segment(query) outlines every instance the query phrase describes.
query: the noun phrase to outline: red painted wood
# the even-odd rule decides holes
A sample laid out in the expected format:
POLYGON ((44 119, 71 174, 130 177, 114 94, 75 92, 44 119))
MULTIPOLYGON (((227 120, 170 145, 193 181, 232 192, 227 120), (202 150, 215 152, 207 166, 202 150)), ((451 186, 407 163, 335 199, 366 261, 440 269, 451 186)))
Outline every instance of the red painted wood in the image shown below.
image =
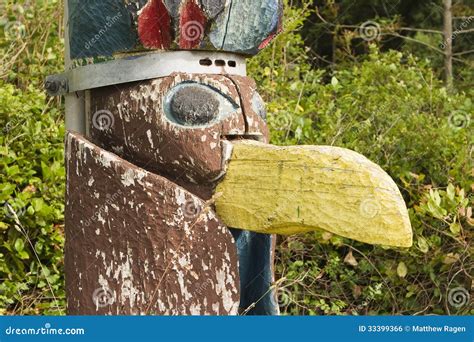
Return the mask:
POLYGON ((180 48, 185 49, 191 49, 195 48, 199 46, 204 36, 205 32, 206 24, 207 20, 203 12, 200 8, 198 4, 196 4, 194 0, 188 0, 181 10, 180 23, 180 37, 179 44, 180 48))
POLYGON ((268 37, 259 45, 258 49, 261 50, 265 48, 276 36, 278 34, 273 34, 268 37))
POLYGON ((259 46, 258 49, 261 50, 268 46, 273 39, 279 35, 282 31, 282 20, 281 15, 278 22, 278 26, 276 32, 267 37, 259 46))
POLYGON ((166 49, 170 47, 172 42, 171 31, 171 17, 163 3, 162 0, 151 0, 143 10, 138 19, 138 32, 141 43, 147 48, 166 49))

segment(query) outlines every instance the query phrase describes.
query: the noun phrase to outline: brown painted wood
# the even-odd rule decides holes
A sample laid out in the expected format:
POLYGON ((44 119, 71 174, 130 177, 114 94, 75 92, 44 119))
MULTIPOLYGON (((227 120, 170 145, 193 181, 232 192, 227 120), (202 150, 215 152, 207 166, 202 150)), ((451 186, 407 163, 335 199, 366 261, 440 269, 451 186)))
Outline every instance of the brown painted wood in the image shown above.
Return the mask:
POLYGON ((258 93, 256 84, 254 80, 248 77, 230 75, 228 76, 235 84, 240 96, 242 106, 246 124, 246 135, 251 136, 255 138, 260 137, 258 140, 262 142, 268 143, 269 139, 269 131, 265 120, 260 112, 261 110, 265 111, 265 117, 266 113, 265 104, 258 93), (257 108, 257 101, 264 108, 257 108))
POLYGON ((176 74, 164 78, 91 90, 90 140, 106 150, 112 151, 129 161, 152 172, 161 174, 179 183, 206 184, 213 183, 222 173, 225 154, 222 137, 229 135, 245 135, 245 125, 239 93, 235 85, 229 78, 219 75, 197 75, 176 74), (188 82, 193 82, 214 89, 216 98, 227 98, 239 106, 225 118, 205 127, 184 127, 171 122, 165 114, 165 106, 166 96, 173 87, 188 82), (103 126, 97 125, 97 117, 93 114, 102 112, 110 116, 110 125, 103 126))
POLYGON ((66 229, 66 258, 65 263, 68 313, 74 315, 141 315, 146 314, 169 315, 225 315, 237 313, 239 300, 238 262, 235 243, 230 233, 204 201, 166 179, 144 170, 93 144, 78 134, 68 133, 66 143, 67 184, 66 229))

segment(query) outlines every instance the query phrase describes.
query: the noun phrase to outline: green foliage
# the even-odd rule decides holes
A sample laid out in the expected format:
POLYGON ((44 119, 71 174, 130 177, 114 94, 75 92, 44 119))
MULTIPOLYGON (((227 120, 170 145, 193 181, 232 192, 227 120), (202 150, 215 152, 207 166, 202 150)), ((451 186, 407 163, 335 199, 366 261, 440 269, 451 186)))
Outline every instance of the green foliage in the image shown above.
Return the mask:
POLYGON ((392 249, 367 245, 326 234, 310 234, 279 239, 277 275, 284 278, 279 298, 284 314, 473 314, 472 302, 458 309, 449 304, 449 290, 460 286, 470 290, 473 275, 472 246, 473 166, 472 159, 474 106, 468 96, 462 93, 449 95, 426 61, 420 60, 409 54, 392 51, 381 53, 375 45, 369 46, 370 54, 362 59, 338 65, 332 72, 311 69, 309 55, 297 30, 305 21, 308 11, 289 9, 286 20, 292 23, 269 48, 251 61, 250 74, 257 79, 263 97, 268 101, 269 121, 272 130, 272 142, 276 144, 300 144, 333 145, 350 148, 363 154, 383 167, 397 182, 407 202, 414 231, 414 246, 409 249, 392 249))
MULTIPOLYGON (((429 59, 436 74, 441 76, 444 71, 445 38, 443 37, 444 13, 443 1, 437 0, 401 0, 394 2, 389 2, 377 0, 359 0, 356 7, 353 0, 300 0, 301 3, 306 4, 313 10, 303 27, 303 35, 306 45, 310 47, 312 56, 316 57, 311 62, 318 66, 336 66, 347 61, 352 61, 356 58, 367 53, 367 39, 379 46, 382 51, 393 49, 405 51, 422 59, 429 59), (368 31, 363 28, 371 27, 368 31)), ((472 93, 474 57, 472 53, 473 21, 467 18, 473 17, 474 11, 471 0, 461 0, 453 2, 451 11, 453 15, 453 56, 454 86, 458 89, 472 93)))
POLYGON ((57 1, 40 1, 33 4, 8 3, 6 15, 2 17, 3 31, 0 35, 0 48, 2 64, 0 84, 0 126, 2 130, 0 136, 0 205, 0 313, 31 314, 56 314, 64 312, 63 250, 63 233, 64 191, 65 175, 63 161, 63 145, 64 127, 61 107, 51 99, 47 100, 42 85, 45 75, 59 70, 61 62, 56 56, 62 55, 62 45, 56 33, 60 10, 57 1))
MULTIPOLYGON (((307 0, 306 8, 288 8, 283 31, 275 42, 258 56, 249 61, 250 75, 256 79, 263 97, 268 101, 269 123, 274 144, 328 144, 354 149, 380 164, 397 182, 407 202, 414 231, 414 246, 409 249, 391 249, 366 245, 324 233, 280 238, 276 268, 280 286, 279 299, 283 314, 474 314, 472 303, 456 309, 448 302, 449 290, 458 287, 471 289, 473 276, 472 245, 473 168, 472 101, 464 93, 448 94, 429 64, 412 56, 407 50, 382 52, 375 46, 366 44, 367 56, 342 61, 328 70, 313 68, 310 49, 306 47, 299 30, 314 14, 307 0)), ((33 314, 64 314, 63 243, 64 178, 63 149, 64 129, 61 104, 45 96, 42 89, 43 77, 62 69, 63 44, 60 38, 61 8, 56 1, 10 1, 0 21, 0 188, 0 313, 33 314)))

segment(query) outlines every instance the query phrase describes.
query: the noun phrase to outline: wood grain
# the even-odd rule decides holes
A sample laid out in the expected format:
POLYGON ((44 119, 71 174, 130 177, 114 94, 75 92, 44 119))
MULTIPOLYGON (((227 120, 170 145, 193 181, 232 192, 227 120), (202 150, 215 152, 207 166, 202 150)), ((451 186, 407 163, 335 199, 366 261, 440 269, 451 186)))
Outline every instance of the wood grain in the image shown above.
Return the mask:
POLYGON ((227 228, 203 200, 164 178, 146 171, 91 143, 78 134, 68 133, 66 142, 67 185, 65 223, 66 240, 65 253, 65 265, 68 313, 72 315, 222 315, 237 314, 240 296, 239 285, 238 258, 234 239, 227 228))
POLYGON ((392 246, 407 247, 412 246, 412 232, 407 210, 403 199, 394 181, 380 167, 358 153, 345 149, 327 146, 303 146, 279 147, 251 141, 241 141, 234 144, 234 149, 225 178, 219 185, 216 191, 222 194, 216 204, 218 216, 229 226, 264 233, 291 234, 308 232, 320 229, 345 237, 367 243, 392 246))

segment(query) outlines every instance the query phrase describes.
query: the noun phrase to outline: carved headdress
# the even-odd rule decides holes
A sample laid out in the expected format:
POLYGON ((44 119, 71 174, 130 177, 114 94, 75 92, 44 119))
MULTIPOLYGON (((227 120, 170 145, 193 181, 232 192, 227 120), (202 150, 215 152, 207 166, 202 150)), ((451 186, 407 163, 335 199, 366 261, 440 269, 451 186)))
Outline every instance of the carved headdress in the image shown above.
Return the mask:
POLYGON ((282 7, 281 0, 267 0, 263 1, 247 0, 236 1, 225 0, 113 0, 91 1, 69 0, 69 35, 74 38, 71 42, 71 55, 72 59, 91 57, 105 57, 120 53, 153 49, 164 50, 190 50, 223 51, 249 55, 253 55, 266 46, 279 31, 281 27, 282 7))

